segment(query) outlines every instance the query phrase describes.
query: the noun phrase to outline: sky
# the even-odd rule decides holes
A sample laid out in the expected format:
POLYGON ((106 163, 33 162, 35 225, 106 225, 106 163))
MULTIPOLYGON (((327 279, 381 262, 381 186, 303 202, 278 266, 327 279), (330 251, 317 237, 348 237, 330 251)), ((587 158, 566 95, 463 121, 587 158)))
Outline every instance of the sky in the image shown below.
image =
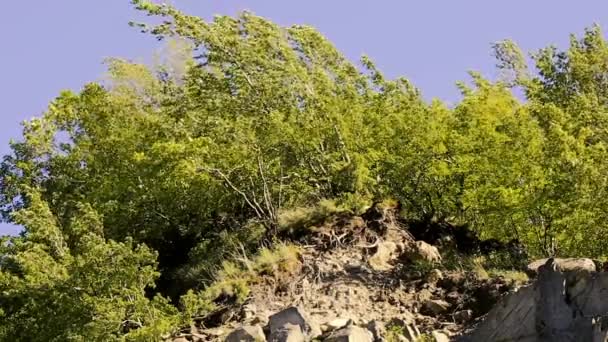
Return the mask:
MULTIPOLYGON (((491 78, 495 76, 491 47, 492 43, 506 38, 513 39, 526 51, 533 51, 551 44, 566 48, 570 33, 581 34, 586 27, 596 23, 608 30, 608 2, 599 0, 533 0, 492 1, 488 0, 416 0, 409 1, 387 0, 368 1, 358 0, 239 0, 173 0, 168 2, 189 13, 207 18, 217 14, 232 15, 246 9, 283 25, 306 24, 314 26, 333 42, 349 59, 356 60, 363 54, 370 56, 388 77, 404 76, 420 89, 427 100, 436 97, 453 104, 460 97, 454 82, 468 80, 467 71, 476 70, 491 78)), ((85 83, 101 79, 104 71, 103 60, 107 57, 123 57, 139 61, 149 60, 155 50, 161 47, 157 41, 128 26, 130 20, 147 20, 133 9, 129 0, 81 0, 31 1, 5 0, 0 10, 0 64, 2 71, 0 78, 0 154, 9 153, 8 140, 20 138, 20 122, 42 114, 50 101, 64 89, 80 90, 85 83)), ((0 235, 18 233, 19 227, 0 224, 0 235)))

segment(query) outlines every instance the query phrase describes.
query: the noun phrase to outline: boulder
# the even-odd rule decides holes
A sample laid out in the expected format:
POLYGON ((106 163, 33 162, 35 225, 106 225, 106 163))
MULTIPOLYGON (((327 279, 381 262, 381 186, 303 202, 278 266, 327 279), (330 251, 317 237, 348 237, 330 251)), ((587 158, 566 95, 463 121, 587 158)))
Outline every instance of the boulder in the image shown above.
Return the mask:
POLYGON ((441 262, 441 256, 437 248, 425 242, 420 240, 410 245, 406 254, 407 258, 413 261, 424 261, 428 262, 437 263, 441 262))
POLYGON ((376 250, 376 252, 367 260, 371 268, 376 271, 385 271, 390 270, 393 266, 389 263, 398 257, 398 253, 397 252, 398 248, 396 243, 391 241, 383 241, 378 243, 376 250))
POLYGON ((225 342, 240 342, 242 341, 247 342, 254 342, 265 341, 266 338, 263 331, 262 327, 255 325, 257 326, 243 326, 235 330, 226 337, 225 342))
POLYGON ((430 299, 430 300, 425 301, 422 307, 422 313, 427 314, 433 316, 439 315, 446 312, 449 309, 450 305, 448 302, 441 300, 434 300, 430 299))
POLYGON ((331 342, 373 342, 374 340, 372 333, 366 329, 352 325, 351 325, 335 331, 328 336, 324 341, 331 342))
POLYGON ((289 307, 269 317, 268 330, 271 334, 281 328, 288 324, 296 325, 300 327, 301 332, 309 337, 315 337, 321 334, 320 328, 314 321, 313 322, 303 310, 297 307, 289 307))
POLYGON ((269 342, 304 342, 308 340, 304 335, 299 325, 289 323, 285 323, 285 324, 271 332, 268 339, 269 342))
MULTIPOLYGON (((554 261, 561 271, 566 272, 586 272, 588 273, 597 271, 595 263, 591 259, 585 258, 555 258, 554 261)), ((549 259, 545 258, 546 259, 541 259, 531 262, 527 267, 527 273, 530 275, 536 275, 538 272, 540 267, 546 264, 549 259)))

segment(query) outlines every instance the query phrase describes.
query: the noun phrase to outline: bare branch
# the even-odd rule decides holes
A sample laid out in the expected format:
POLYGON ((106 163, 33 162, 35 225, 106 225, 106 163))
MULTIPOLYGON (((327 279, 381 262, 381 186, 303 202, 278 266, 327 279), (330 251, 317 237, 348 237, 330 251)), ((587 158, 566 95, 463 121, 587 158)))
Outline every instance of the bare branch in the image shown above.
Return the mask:
POLYGON ((222 171, 218 169, 202 168, 201 170, 214 173, 220 176, 224 180, 227 185, 240 195, 251 208, 255 211, 256 215, 259 219, 265 218, 259 210, 259 206, 256 206, 242 190, 238 189, 222 171))

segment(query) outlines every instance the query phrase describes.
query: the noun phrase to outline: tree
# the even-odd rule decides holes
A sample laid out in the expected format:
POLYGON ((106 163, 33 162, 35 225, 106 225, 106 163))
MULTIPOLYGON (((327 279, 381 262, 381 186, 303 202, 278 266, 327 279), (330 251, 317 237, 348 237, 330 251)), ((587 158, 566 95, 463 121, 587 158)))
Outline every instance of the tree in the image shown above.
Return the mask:
POLYGON ((158 273, 156 269, 156 253, 142 245, 135 245, 130 239, 122 243, 104 239, 98 215, 87 205, 80 206, 80 212, 70 224, 69 229, 77 234, 69 248, 65 236, 58 227, 57 222, 38 192, 32 189, 28 194, 28 207, 15 214, 15 222, 23 225, 25 229, 23 236, 4 240, 2 244, 0 268, 0 339, 15 341, 103 341, 120 340, 145 341, 157 339, 178 324, 180 318, 175 309, 159 295, 150 300, 145 295, 146 288, 153 286, 158 273))

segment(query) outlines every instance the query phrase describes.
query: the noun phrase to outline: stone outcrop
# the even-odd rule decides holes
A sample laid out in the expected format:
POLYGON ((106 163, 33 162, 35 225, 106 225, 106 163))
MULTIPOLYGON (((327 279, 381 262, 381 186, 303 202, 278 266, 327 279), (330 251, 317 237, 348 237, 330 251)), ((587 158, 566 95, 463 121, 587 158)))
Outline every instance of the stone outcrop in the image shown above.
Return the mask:
MULTIPOLYGON (((291 241, 300 248, 299 267, 285 277, 276 277, 271 274, 259 274, 254 282, 248 284, 249 294, 243 302, 238 302, 228 294, 218 302, 217 310, 197 319, 193 326, 183 329, 168 337, 167 341, 197 342, 204 341, 292 341, 444 341, 454 339, 475 319, 487 313, 500 297, 514 289, 513 282, 500 277, 479 278, 475 272, 462 269, 451 269, 446 266, 455 256, 445 253, 447 262, 443 260, 438 247, 413 237, 405 223, 397 217, 398 207, 384 205, 373 207, 360 217, 342 214, 322 222, 308 234, 291 241)), ((454 251, 448 246, 440 245, 442 253, 454 251)))
POLYGON ((523 288, 507 297, 492 309, 482 322, 459 340, 462 341, 565 341, 580 341, 603 342, 608 340, 608 327, 606 319, 608 315, 608 301, 605 295, 608 291, 608 273, 591 271, 590 265, 586 261, 565 264, 555 259, 548 259, 538 270, 538 278, 534 284, 523 288), (565 265, 566 270, 562 269, 561 265, 565 265))

